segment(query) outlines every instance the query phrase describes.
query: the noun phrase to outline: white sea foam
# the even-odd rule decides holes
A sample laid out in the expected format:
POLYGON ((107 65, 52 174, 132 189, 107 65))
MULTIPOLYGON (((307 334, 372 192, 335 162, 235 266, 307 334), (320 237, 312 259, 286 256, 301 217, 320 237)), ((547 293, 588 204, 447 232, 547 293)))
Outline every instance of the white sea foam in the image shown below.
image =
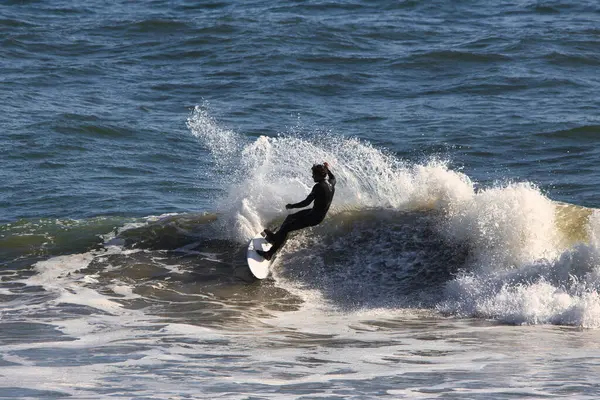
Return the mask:
MULTIPOLYGON (((110 246, 103 250, 55 257, 35 263, 34 268, 37 273, 22 281, 28 285, 43 287, 46 291, 54 295, 54 299, 48 304, 58 304, 63 303, 87 306, 114 315, 118 315, 130 312, 124 310, 121 304, 95 290, 92 286, 98 283, 97 276, 83 272, 95 258, 101 259, 112 254, 132 254, 139 250, 123 250, 115 246, 110 246)), ((132 298, 136 296, 129 290, 124 288, 128 285, 122 285, 114 283, 115 293, 132 298)))
POLYGON ((536 188, 526 183, 519 183, 485 189, 473 194, 470 198, 464 198, 459 201, 451 201, 446 208, 448 212, 448 239, 453 240, 467 241, 474 251, 475 262, 482 266, 488 266, 494 269, 504 266, 522 265, 543 258, 551 258, 557 256, 558 235, 555 222, 555 205, 536 188))
MULTIPOLYGON (((592 240, 588 243, 580 243, 571 248, 562 249, 551 245, 556 239, 555 229, 544 220, 529 216, 516 219, 508 229, 514 233, 496 244, 493 250, 480 244, 477 250, 488 257, 480 257, 473 270, 458 277, 446 286, 448 299, 438 307, 445 312, 499 319, 506 322, 520 324, 530 324, 549 323, 581 326, 591 328, 600 327, 600 248, 595 233, 598 229, 598 212, 591 216, 588 227, 592 240), (538 226, 517 226, 523 219, 540 222, 538 226), (522 242, 514 240, 515 234, 522 242)), ((536 211, 542 214, 547 211, 542 207, 536 211)), ((515 215, 519 217, 518 211, 510 214, 515 215)))

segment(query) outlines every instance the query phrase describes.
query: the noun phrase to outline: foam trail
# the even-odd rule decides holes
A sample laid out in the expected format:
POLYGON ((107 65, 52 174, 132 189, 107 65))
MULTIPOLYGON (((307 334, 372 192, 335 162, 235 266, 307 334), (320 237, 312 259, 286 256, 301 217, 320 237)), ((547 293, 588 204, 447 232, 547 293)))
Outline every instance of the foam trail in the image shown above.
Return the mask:
MULTIPOLYGON (((28 285, 42 287, 56 297, 49 304, 59 304, 63 303, 83 305, 114 315, 122 315, 130 312, 123 308, 121 304, 87 286, 99 283, 94 275, 89 275, 83 272, 97 257, 103 257, 113 254, 132 254, 138 250, 122 251, 119 247, 112 246, 103 251, 93 251, 86 253, 53 257, 47 260, 37 262, 34 267, 38 273, 22 281, 28 285)), ((124 286, 114 285, 121 294, 127 293, 124 286)), ((131 292, 127 297, 132 298, 137 297, 131 292)))

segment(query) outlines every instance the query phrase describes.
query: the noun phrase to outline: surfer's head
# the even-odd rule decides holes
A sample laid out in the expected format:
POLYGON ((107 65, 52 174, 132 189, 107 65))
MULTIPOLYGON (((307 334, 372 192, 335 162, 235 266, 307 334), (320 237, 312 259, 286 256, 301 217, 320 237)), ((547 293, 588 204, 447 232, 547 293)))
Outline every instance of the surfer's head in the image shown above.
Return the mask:
POLYGON ((315 182, 320 181, 326 178, 327 174, 327 170, 325 166, 321 164, 314 164, 312 167, 312 175, 315 182))

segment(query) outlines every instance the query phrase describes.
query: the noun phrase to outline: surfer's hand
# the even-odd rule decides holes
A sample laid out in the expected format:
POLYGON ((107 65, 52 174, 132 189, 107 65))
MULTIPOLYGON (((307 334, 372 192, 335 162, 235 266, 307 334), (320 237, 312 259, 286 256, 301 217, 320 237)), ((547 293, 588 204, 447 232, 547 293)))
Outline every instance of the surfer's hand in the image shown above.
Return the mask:
POLYGON ((287 209, 292 209, 293 207, 293 205, 291 204, 286 204, 285 207, 287 209))
POLYGON ((326 169, 329 169, 329 164, 326 162, 324 162, 323 165, 326 169))

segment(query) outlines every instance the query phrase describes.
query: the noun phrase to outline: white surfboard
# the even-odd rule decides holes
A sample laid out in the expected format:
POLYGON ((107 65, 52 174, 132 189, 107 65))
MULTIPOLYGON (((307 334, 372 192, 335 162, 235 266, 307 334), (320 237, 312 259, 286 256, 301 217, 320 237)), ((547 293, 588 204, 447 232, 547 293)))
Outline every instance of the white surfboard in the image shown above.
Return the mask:
POLYGON ((251 239, 248 246, 247 253, 247 259, 248 265, 252 273, 255 277, 259 279, 263 279, 267 277, 269 273, 269 268, 271 261, 267 260, 254 251, 258 249, 265 251, 267 251, 271 248, 271 244, 264 239, 261 234, 259 234, 251 239))

